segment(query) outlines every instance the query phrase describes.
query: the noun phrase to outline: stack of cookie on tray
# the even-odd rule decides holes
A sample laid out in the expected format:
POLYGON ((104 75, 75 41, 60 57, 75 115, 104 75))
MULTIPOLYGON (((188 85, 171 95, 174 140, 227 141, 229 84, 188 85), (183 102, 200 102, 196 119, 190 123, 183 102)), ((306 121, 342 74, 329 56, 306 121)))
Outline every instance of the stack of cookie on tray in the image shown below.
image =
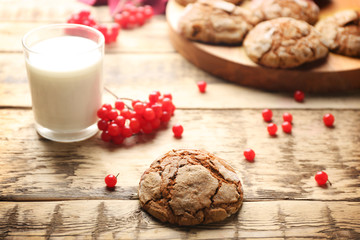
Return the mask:
POLYGON ((278 68, 291 68, 320 59, 325 59, 328 55, 328 51, 353 57, 360 57, 360 14, 354 10, 344 10, 319 21, 319 7, 312 0, 252 0, 250 8, 241 7, 242 0, 176 0, 179 4, 186 6, 178 24, 179 33, 188 39, 209 44, 234 46, 242 44, 248 57, 254 62, 267 67, 278 68))

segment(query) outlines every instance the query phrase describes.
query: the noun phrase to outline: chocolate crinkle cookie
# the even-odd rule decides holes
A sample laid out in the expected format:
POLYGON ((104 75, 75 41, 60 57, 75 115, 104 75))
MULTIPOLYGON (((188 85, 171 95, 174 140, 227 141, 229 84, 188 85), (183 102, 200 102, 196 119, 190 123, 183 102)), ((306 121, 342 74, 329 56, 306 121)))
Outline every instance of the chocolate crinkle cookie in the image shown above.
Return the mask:
POLYGON ((243 197, 243 192, 241 183, 237 175, 231 166, 221 159, 208 152, 200 150, 187 150, 181 149, 168 152, 152 163, 149 169, 146 170, 142 176, 139 185, 139 196, 141 207, 153 216, 161 221, 179 225, 193 225, 210 223, 223 220, 238 211, 242 205, 243 197))
POLYGON ((331 51, 337 53, 353 57, 360 57, 360 15, 358 11, 352 10, 344 10, 326 18, 318 22, 315 27, 322 35, 325 40, 327 45, 331 51))
POLYGON ((244 41, 244 49, 250 59, 257 63, 268 67, 279 68, 291 68, 299 66, 305 63, 324 58, 328 55, 328 49, 324 42, 320 33, 311 25, 303 21, 285 17, 266 21, 260 23, 250 31, 244 41))
POLYGON ((217 0, 211 1, 199 1, 193 4, 189 4, 184 10, 184 12, 180 18, 178 24, 178 29, 180 34, 188 39, 213 44, 219 44, 234 45, 241 44, 242 41, 247 32, 260 22, 261 18, 253 14, 251 10, 236 6, 233 4, 228 2, 217 0))
POLYGON ((282 17, 289 17, 308 22, 310 24, 314 24, 317 22, 319 15, 319 8, 313 1, 305 0, 254 0, 252 6, 252 7, 258 15, 262 16, 264 20, 268 20, 277 18, 282 17))

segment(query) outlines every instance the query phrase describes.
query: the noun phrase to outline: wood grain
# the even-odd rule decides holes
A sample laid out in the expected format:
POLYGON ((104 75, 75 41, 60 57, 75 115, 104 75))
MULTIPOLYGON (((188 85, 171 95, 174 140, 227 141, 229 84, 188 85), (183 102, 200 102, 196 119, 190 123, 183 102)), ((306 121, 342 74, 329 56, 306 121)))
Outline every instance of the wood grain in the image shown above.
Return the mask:
MULTIPOLYGON (((347 91, 355 89, 360 89, 360 82, 358 78, 360 75, 360 59, 330 53, 326 60, 310 63, 294 69, 277 69, 260 66, 249 59, 242 46, 226 46, 206 44, 188 40, 179 34, 177 24, 185 8, 179 4, 174 0, 170 0, 167 6, 167 20, 169 24, 170 40, 177 51, 196 66, 214 75, 226 80, 238 83, 245 86, 249 86, 272 91, 293 91, 300 89, 309 92, 332 92, 347 91)), ((353 0, 338 0, 336 5, 339 9, 344 8, 350 8, 355 5, 353 0)))
POLYGON ((194 227, 179 227, 161 223, 150 216, 139 208, 138 201, 116 200, 97 200, 92 201, 42 202, 3 202, 0 206, 0 239, 22 239, 26 236, 31 239, 175 239, 290 239, 360 239, 360 225, 354 222, 360 214, 360 208, 358 203, 344 202, 290 201, 245 202, 238 214, 222 222, 208 225, 201 225, 194 227))
MULTIPOLYGON (((285 134, 279 129, 277 137, 270 137, 266 130, 266 124, 258 110, 178 110, 170 124, 180 122, 185 129, 182 139, 173 138, 171 129, 165 128, 151 135, 140 136, 131 138, 121 147, 103 142, 96 136, 84 142, 68 144, 55 143, 41 138, 36 133, 33 126, 32 114, 31 110, 14 110, 2 109, 0 113, 0 133, 0 160, 0 200, 5 201, 90 199, 137 199, 137 187, 141 175, 155 158, 174 148, 195 148, 208 150, 227 160, 235 169, 243 181, 245 192, 245 199, 300 199, 360 201, 360 168, 359 163, 360 155, 359 126, 360 110, 331 110, 336 119, 335 128, 326 128, 322 122, 322 116, 328 110, 289 110, 295 119, 292 135, 285 134), (118 188, 122 191, 110 192, 104 187, 103 179, 106 174, 120 172, 118 188), (313 176, 320 170, 326 170, 334 186, 325 189, 317 186, 313 176), (242 152, 250 146, 256 153, 255 163, 245 161, 242 152)), ((286 110, 274 110, 274 122, 280 124, 282 113, 286 110)))
MULTIPOLYGON (((117 42, 106 46, 105 52, 108 54, 119 53, 145 53, 147 52, 152 53, 157 52, 161 53, 174 52, 176 51, 168 40, 168 28, 166 22, 164 21, 165 17, 161 15, 155 16, 141 28, 137 28, 132 30, 126 30, 124 29, 120 31, 117 42)), ((68 17, 65 17, 61 20, 56 21, 36 22, 0 22, 0 35, 1 39, 0 52, 13 53, 13 52, 22 53, 22 48, 21 39, 27 32, 35 28, 48 24, 61 23, 65 23, 68 17)))
MULTIPOLYGON (((143 100, 153 90, 172 93, 177 107, 182 108, 265 108, 302 109, 337 108, 360 109, 360 91, 355 91, 351 93, 342 93, 330 95, 322 94, 312 94, 306 93, 305 103, 299 103, 293 100, 292 92, 268 92, 250 88, 227 82, 212 76, 192 65, 177 53, 146 53, 142 54, 123 53, 119 54, 105 54, 104 79, 106 85, 119 96, 143 100), (208 85, 206 94, 200 94, 195 83, 201 80, 207 81, 208 85)), ((0 107, 31 107, 31 98, 25 68, 24 55, 16 53, 2 53, 0 57, 0 107)), ((114 98, 106 93, 104 102, 113 102, 114 98)))

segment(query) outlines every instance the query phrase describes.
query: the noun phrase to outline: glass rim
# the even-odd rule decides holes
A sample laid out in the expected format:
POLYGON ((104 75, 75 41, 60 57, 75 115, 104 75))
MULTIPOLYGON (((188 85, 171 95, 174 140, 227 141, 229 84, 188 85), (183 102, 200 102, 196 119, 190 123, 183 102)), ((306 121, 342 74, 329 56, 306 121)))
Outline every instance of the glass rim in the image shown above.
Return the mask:
POLYGON ((104 36, 99 30, 95 29, 95 28, 80 24, 65 23, 61 23, 59 24, 50 24, 38 27, 35 28, 27 32, 22 38, 22 45, 25 50, 32 53, 39 54, 44 54, 44 52, 34 51, 36 50, 31 49, 31 47, 26 44, 26 41, 29 36, 36 32, 46 29, 62 28, 65 29, 66 27, 79 28, 92 32, 96 33, 99 37, 100 42, 96 42, 96 46, 80 53, 85 53, 93 51, 100 48, 104 46, 105 40, 104 36))

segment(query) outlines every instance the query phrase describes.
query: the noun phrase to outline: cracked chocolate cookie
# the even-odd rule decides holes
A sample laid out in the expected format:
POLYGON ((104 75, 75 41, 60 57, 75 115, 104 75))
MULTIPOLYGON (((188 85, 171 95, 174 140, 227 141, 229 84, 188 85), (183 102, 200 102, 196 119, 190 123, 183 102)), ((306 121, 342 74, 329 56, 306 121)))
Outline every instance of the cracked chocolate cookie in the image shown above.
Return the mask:
POLYGON ((352 10, 346 10, 337 13, 322 20, 317 23, 315 27, 322 35, 326 42, 326 43, 330 50, 336 53, 353 57, 360 57, 360 15, 358 11, 352 10))
POLYGON ((262 16, 264 20, 268 20, 277 18, 282 17, 289 17, 308 22, 310 24, 314 24, 317 22, 319 15, 319 8, 313 1, 305 0, 255 0, 252 7, 257 14, 262 16))
POLYGON ((326 57, 328 53, 328 48, 324 43, 320 34, 314 27, 305 22, 291 18, 278 18, 260 23, 250 31, 244 41, 244 49, 250 59, 257 63, 268 67, 279 68, 291 68, 299 66, 307 62, 309 62, 326 57))
MULTIPOLYGON (((192 3, 194 3, 198 0, 174 0, 178 3, 183 6, 185 6, 192 3)), ((240 4, 240 3, 244 1, 242 0, 223 0, 229 2, 236 5, 240 4)), ((208 0, 206 1, 210 1, 212 0, 208 0)))
POLYGON ((173 150, 165 154, 151 164, 150 168, 145 171, 141 178, 139 185, 139 197, 142 208, 161 221, 181 225, 193 225, 210 223, 223 220, 238 211, 242 205, 243 197, 243 192, 241 182, 232 167, 223 160, 206 151, 196 150, 188 150, 180 149, 178 150, 173 150))
POLYGON ((193 4, 190 4, 185 8, 184 13, 179 20, 178 27, 179 33, 183 36, 191 40, 214 44, 227 44, 231 45, 240 44, 248 31, 254 27, 261 19, 255 15, 249 10, 224 1, 215 0, 213 1, 199 1, 193 4))

